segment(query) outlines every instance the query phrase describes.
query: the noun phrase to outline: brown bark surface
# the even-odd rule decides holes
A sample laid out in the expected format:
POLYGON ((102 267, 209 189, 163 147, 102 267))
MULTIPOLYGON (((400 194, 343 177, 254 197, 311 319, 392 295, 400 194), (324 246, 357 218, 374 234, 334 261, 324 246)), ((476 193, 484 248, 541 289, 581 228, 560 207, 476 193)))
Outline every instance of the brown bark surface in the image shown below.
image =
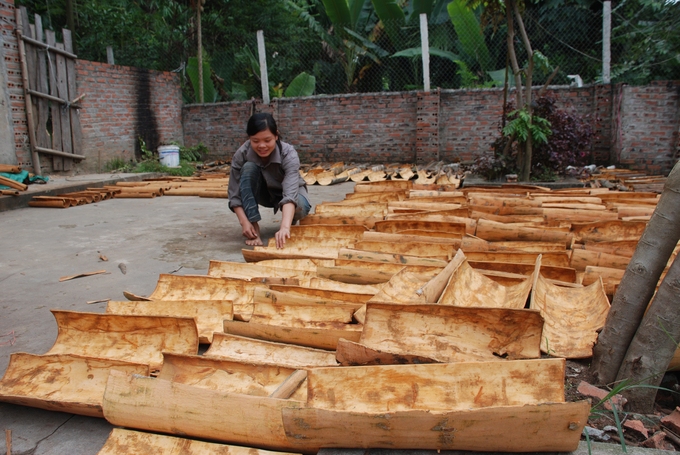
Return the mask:
MULTIPOLYGON (((680 298, 680 261, 675 260, 661 283, 657 292, 629 346, 627 352, 617 376, 617 381, 628 379, 635 383, 640 382, 648 385, 659 386, 668 367, 678 347, 677 342, 680 338, 680 314, 677 309, 680 298)), ((657 389, 645 387, 636 387, 623 391, 624 396, 629 399, 628 406, 633 412, 648 413, 653 412, 657 389)))
MULTIPOLYGON (((633 338, 668 260, 680 238, 680 221, 678 217, 678 207, 680 207, 680 166, 676 165, 670 173, 658 205, 641 238, 616 293, 603 330, 600 334, 594 352, 592 371, 600 383, 610 383, 614 381, 626 355, 626 351, 633 338)), ((656 346, 650 345, 649 350, 656 350, 656 346)))

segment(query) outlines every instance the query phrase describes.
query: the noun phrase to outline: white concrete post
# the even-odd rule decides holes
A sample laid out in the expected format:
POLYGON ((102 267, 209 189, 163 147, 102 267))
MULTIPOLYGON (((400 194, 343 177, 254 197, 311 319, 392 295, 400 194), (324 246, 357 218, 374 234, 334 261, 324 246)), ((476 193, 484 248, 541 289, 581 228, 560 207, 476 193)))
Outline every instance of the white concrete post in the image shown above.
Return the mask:
POLYGON ((107 46, 106 50, 107 52, 107 63, 110 65, 115 65, 114 54, 112 46, 107 46))
POLYGON ((611 81, 611 75, 610 71, 611 59, 610 47, 611 35, 611 1, 603 1, 603 62, 602 79, 604 84, 609 84, 611 81))
POLYGON ((430 66, 429 43, 428 25, 427 16, 424 12, 420 16, 420 29, 421 41, 422 55, 423 73, 424 91, 429 93, 430 89, 430 66))
POLYGON ((264 105, 268 105, 270 101, 269 93, 268 78, 266 58, 265 44, 264 39, 263 30, 259 30, 257 33, 258 50, 260 67, 261 77, 261 82, 263 102, 264 105))
POLYGON ((202 48, 202 40, 201 19, 202 1, 197 6, 197 25, 198 31, 197 35, 198 39, 198 46, 197 55, 198 66, 199 98, 199 103, 204 104, 204 92, 203 71, 202 48))

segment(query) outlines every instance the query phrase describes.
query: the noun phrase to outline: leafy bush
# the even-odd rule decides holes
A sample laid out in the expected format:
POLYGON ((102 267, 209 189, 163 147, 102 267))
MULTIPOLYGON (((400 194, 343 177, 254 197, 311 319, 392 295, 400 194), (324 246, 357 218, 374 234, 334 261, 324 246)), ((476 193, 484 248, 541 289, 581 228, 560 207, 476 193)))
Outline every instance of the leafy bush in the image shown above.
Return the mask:
MULTIPOLYGON (((188 147, 180 146, 180 158, 179 167, 173 168, 168 167, 161 164, 157 155, 146 147, 145 141, 140 136, 139 140, 140 146, 142 152, 143 160, 139 162, 127 162, 122 158, 114 158, 105 164, 105 171, 110 172, 154 173, 165 173, 174 176, 192 176, 196 171, 195 162, 200 160, 201 156, 210 152, 208 148, 201 143, 193 147, 188 147)), ((180 144, 173 143, 175 146, 180 144)))
POLYGON ((593 118, 589 115, 581 116, 573 110, 569 111, 556 107, 557 98, 549 94, 537 99, 534 113, 550 122, 550 128, 552 132, 547 142, 534 147, 532 159, 532 170, 547 169, 559 174, 564 174, 567 166, 582 166, 588 163, 590 156, 590 146, 594 137, 593 118))
POLYGON ((523 110, 515 110, 513 101, 506 105, 509 120, 498 139, 492 143, 494 154, 479 158, 473 166, 472 171, 488 179, 496 179, 505 174, 517 172, 517 141, 522 142, 531 128, 533 141, 532 164, 532 179, 555 180, 558 175, 565 175, 567 166, 584 166, 589 160, 589 150, 594 134, 591 115, 581 116, 573 110, 569 111, 557 107, 557 98, 550 94, 535 99, 532 125, 528 125, 528 113, 523 110), (508 145, 509 136, 514 134, 516 141, 508 145))
POLYGON ((501 178, 505 175, 514 173, 514 170, 500 153, 494 151, 494 154, 485 154, 477 157, 471 168, 472 173, 483 177, 488 180, 497 180, 501 178))

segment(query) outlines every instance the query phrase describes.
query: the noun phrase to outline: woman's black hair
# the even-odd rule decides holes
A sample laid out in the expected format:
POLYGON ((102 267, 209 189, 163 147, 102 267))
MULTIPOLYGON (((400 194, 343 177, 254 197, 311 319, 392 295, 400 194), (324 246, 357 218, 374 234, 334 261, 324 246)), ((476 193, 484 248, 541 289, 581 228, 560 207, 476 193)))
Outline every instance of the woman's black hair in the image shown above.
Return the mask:
POLYGON ((246 129, 247 136, 253 136, 262 131, 269 130, 273 135, 278 135, 278 129, 275 121, 273 117, 270 113, 257 113, 252 115, 248 121, 246 129))

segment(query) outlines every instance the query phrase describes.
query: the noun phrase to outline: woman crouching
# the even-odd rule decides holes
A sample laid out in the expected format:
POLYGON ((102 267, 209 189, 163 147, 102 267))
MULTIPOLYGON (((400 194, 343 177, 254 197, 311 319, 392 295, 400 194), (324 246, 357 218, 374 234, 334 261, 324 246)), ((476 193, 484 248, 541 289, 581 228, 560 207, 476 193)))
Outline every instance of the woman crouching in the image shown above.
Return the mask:
POLYGON ((264 245, 260 235, 260 215, 258 205, 274 208, 274 214, 281 208, 282 218, 280 229, 275 235, 276 248, 283 248, 287 238, 290 238, 290 226, 307 215, 311 209, 306 183, 300 175, 300 160, 293 146, 280 140, 277 125, 271 114, 265 113, 253 114, 248 121, 246 131, 249 138, 236 152, 233 157, 228 188, 229 207, 237 216, 248 245, 264 245))

